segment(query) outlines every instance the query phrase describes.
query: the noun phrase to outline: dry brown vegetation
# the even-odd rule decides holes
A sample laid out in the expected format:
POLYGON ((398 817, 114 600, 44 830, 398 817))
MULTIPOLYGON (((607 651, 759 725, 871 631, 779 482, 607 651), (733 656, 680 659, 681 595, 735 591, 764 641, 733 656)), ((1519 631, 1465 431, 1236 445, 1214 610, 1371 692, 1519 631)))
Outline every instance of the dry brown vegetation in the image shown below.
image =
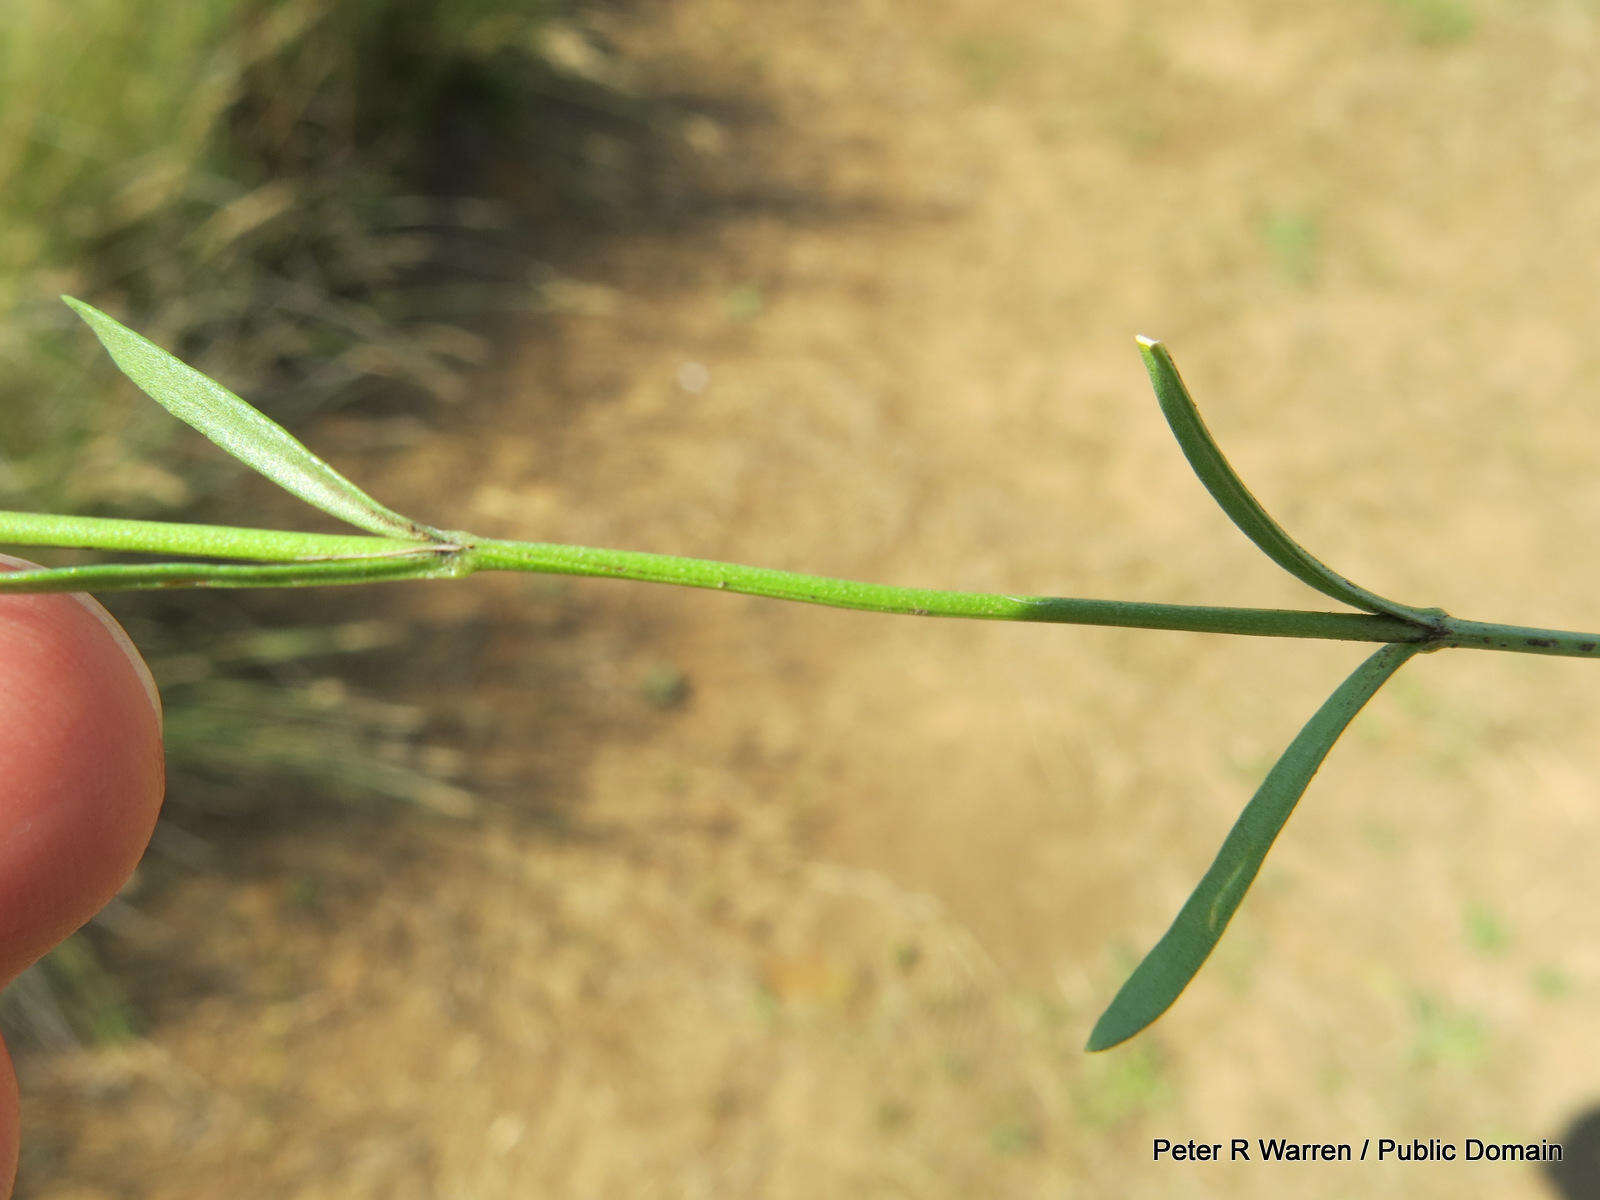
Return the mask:
MULTIPOLYGON (((415 644, 371 669, 457 753, 480 808, 469 820, 386 813, 215 834, 223 869, 141 899, 121 941, 151 1023, 143 1041, 25 1062, 28 1197, 883 1197, 1547 1195, 1534 1171, 1515 1167, 1177 1167, 1150 1163, 1150 1138, 1552 1137, 1599 1092, 1600 914, 1591 859, 1600 841, 1600 680, 1590 663, 1454 654, 1417 661, 1371 706, 1318 779, 1210 968, 1170 1015, 1128 1048, 1089 1058, 1079 1046, 1128 964, 1163 928, 1267 764, 1360 651, 1172 634, 896 620, 634 585, 490 579, 296 601, 411 622, 415 644)), ((687 0, 614 13, 606 27, 643 92, 672 99, 684 161, 637 218, 565 262, 556 300, 445 433, 329 421, 309 438, 389 504, 483 532, 686 553, 904 583, 1203 603, 1320 606, 1233 532, 1188 473, 1149 396, 1131 337, 1165 337, 1240 472, 1307 547, 1377 591, 1473 617, 1594 629, 1600 565, 1584 532, 1600 520, 1600 287, 1600 13, 1573 2, 1010 4, 944 0, 793 4, 687 0)))

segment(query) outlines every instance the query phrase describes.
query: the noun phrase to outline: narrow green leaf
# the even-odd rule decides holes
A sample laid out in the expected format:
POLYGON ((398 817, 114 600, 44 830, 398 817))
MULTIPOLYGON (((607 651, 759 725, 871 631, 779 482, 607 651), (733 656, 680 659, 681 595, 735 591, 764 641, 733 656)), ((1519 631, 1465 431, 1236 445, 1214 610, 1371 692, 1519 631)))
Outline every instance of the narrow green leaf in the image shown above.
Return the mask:
POLYGON ((1213 949, 1258 872, 1265 857, 1327 753, 1357 713, 1386 680, 1422 646, 1398 642, 1379 649, 1346 678, 1303 727, 1273 767, 1228 834, 1216 858, 1165 934, 1129 977, 1093 1029, 1086 1048, 1091 1051, 1105 1050, 1135 1035, 1164 1013, 1193 979, 1213 949))
POLYGON ((409 553, 329 560, 262 564, 169 563, 92 565, 0 571, 0 594, 96 592, 202 587, 231 588, 309 586, 368 583, 399 579, 453 576, 460 571, 450 558, 434 550, 424 549, 409 553))
POLYGON ((311 505, 369 532, 414 539, 434 537, 432 530, 382 506, 305 447, 299 440, 239 397, 96 308, 65 295, 61 298, 87 322, 121 370, 145 393, 235 457, 311 505))
POLYGON ((425 550, 437 552, 438 546, 419 543, 415 538, 395 539, 362 534, 332 534, 28 512, 0 511, 0 544, 126 551, 191 557, 283 561, 368 557, 425 550))
POLYGON ((1189 463, 1215 501, 1250 540, 1283 569, 1324 594, 1374 614, 1387 615, 1431 626, 1440 612, 1404 605, 1373 593, 1338 574, 1304 549, 1267 513, 1228 462, 1203 421, 1164 344, 1141 336, 1137 341, 1160 406, 1189 463))

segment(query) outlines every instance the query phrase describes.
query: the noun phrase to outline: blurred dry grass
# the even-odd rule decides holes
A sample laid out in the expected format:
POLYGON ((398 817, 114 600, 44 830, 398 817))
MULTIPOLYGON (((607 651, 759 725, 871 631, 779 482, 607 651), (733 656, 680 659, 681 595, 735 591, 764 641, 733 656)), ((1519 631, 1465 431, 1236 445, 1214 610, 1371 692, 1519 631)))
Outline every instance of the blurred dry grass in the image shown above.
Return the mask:
POLYGON ((68 5, 22 0, 0 13, 0 359, 7 372, 0 421, 8 449, 0 497, 110 511, 168 510, 210 490, 206 461, 183 473, 154 463, 172 458, 168 443, 117 406, 84 401, 89 383, 74 325, 54 297, 63 290, 89 295, 253 394, 285 420, 380 395, 452 399, 489 353, 483 323, 500 310, 535 306, 531 262, 510 245, 520 219, 509 207, 471 201, 482 154, 513 131, 509 113, 544 88, 571 101, 597 89, 579 71, 563 67, 559 35, 577 36, 543 0, 490 5, 470 0, 372 1, 330 6, 310 0, 213 0, 174 7, 149 0, 93 0, 68 5), (454 136, 470 120, 472 137, 454 136))
MULTIPOLYGON (((1548 1196, 1532 1169, 1478 1165, 1346 1169, 1152 1165, 1150 1138, 1550 1137, 1594 1098, 1600 934, 1591 897, 1600 747, 1589 664, 1437 655, 1409 666, 1334 754, 1200 985, 1144 1040, 1095 1059, 1077 1048, 1123 968, 1163 928, 1267 762, 1354 658, 1352 648, 1141 633, 897 621, 637 587, 491 580, 326 602, 326 611, 397 614, 424 631, 390 687, 472 757, 486 813, 460 827, 341 816, 312 833, 216 842, 235 878, 200 877, 145 904, 124 953, 189 971, 137 984, 156 1021, 143 1043, 28 1065, 32 1194, 206 1196, 1280 1196, 1548 1196)), ((373 456, 357 474, 389 502, 483 531, 693 553, 895 581, 1217 603, 1315 605, 1236 536, 1188 475, 1141 380, 1132 334, 1167 338, 1222 443, 1271 510, 1338 569, 1384 592, 1469 615, 1591 628, 1600 575, 1581 536, 1600 509, 1595 419, 1600 86, 1592 70, 1600 17, 1581 3, 1353 4, 1312 12, 1263 3, 754 5, 696 0, 611 15, 607 29, 650 93, 682 98, 705 186, 677 225, 619 229, 586 260, 566 312, 531 326, 517 359, 447 432, 373 456)), ((316 444, 359 460, 362 427, 335 421, 316 444)))

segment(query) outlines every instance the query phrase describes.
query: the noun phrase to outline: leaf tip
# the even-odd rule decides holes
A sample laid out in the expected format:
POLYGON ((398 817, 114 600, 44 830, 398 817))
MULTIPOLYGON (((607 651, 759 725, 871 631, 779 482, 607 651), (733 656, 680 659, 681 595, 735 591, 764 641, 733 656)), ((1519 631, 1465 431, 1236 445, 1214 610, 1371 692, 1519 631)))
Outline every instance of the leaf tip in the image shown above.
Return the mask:
POLYGON ((1144 335, 1136 335, 1136 342, 1146 369, 1154 382, 1159 382, 1159 376, 1174 373, 1176 369, 1166 345, 1162 340, 1144 335))
POLYGON ((108 324, 117 325, 115 321, 93 306, 73 296, 62 294, 59 298, 68 306, 95 332, 97 337, 101 336, 108 324))
POLYGON ((1120 1035, 1104 1028, 1106 1021, 1104 1015, 1093 1029, 1084 1048, 1087 1053, 1097 1053, 1110 1049, 1124 1041, 1128 1035, 1120 1035))
POLYGON ((1094 1053, 1111 1049, 1127 1041, 1147 1028, 1170 1008, 1177 995, 1162 997, 1153 1003, 1148 987, 1141 986, 1141 972, 1136 971, 1101 1015, 1094 1026, 1085 1045, 1086 1052, 1094 1053))

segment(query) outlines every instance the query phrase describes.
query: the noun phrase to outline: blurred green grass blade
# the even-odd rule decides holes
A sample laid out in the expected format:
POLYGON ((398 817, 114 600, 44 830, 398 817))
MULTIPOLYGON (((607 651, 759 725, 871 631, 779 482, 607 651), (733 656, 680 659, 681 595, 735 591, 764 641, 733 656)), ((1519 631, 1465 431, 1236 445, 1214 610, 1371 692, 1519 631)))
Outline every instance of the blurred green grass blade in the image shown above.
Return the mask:
POLYGON ((1228 462, 1203 421, 1166 347, 1161 342, 1142 337, 1136 339, 1160 406, 1185 455, 1206 489, 1240 530, 1276 564, 1318 591, 1368 612, 1428 624, 1436 614, 1398 603, 1369 591, 1332 570, 1304 549, 1267 513, 1228 462))
POLYGON ((453 575, 457 572, 449 557, 431 550, 420 550, 414 553, 331 560, 259 564, 171 563, 135 564, 107 564, 0 571, 0 593, 97 592, 192 587, 236 588, 334 585, 453 575))
POLYGON ((1216 858, 1165 934, 1129 977, 1093 1029, 1086 1048, 1091 1051, 1105 1050, 1135 1035, 1164 1013, 1193 979, 1213 949, 1258 872, 1265 857, 1327 753, 1363 705, 1401 665, 1422 648, 1416 644, 1396 643, 1380 648, 1346 678, 1303 727, 1273 767, 1228 834, 1216 858))
POLYGON ((431 536, 431 530, 380 505, 304 446, 286 430, 233 393, 96 308, 69 296, 61 297, 90 326, 121 370, 145 393, 235 457, 311 505, 369 532, 415 539, 431 536))

